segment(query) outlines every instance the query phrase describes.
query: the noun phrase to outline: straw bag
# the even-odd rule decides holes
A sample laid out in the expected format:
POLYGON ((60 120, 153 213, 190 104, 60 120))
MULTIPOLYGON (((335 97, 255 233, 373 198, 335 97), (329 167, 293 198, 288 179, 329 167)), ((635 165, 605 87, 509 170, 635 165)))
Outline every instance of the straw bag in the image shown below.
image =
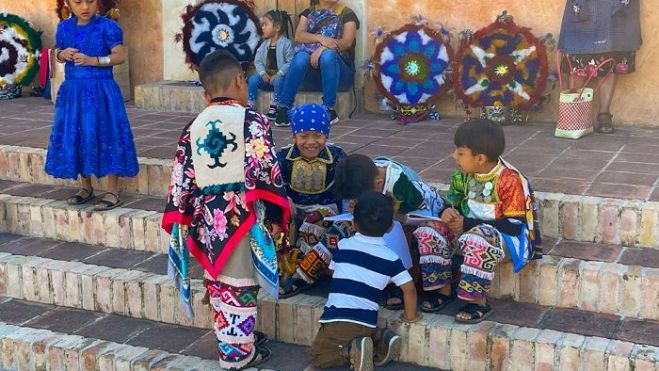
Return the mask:
POLYGON ((609 63, 613 63, 614 59, 607 59, 595 67, 592 73, 581 88, 576 88, 571 63, 569 57, 567 59, 570 70, 569 77, 569 89, 563 90, 561 67, 561 61, 562 53, 557 51, 557 60, 559 75, 560 94, 559 101, 558 118, 555 131, 555 136, 565 138, 574 139, 578 139, 589 134, 593 133, 593 98, 595 94, 610 75, 613 69, 604 77, 600 79, 595 89, 589 88, 587 86, 591 80, 597 76, 597 71, 603 66, 609 63))

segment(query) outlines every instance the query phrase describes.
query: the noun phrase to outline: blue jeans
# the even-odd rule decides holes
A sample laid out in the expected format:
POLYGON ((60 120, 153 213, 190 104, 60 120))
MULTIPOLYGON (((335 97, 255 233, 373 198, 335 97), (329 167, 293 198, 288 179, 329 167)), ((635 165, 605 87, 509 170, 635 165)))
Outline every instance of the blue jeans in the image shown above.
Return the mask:
POLYGON ((347 64, 339 54, 333 50, 325 50, 321 55, 319 63, 319 69, 311 68, 310 55, 306 52, 297 52, 291 62, 286 78, 286 82, 279 100, 280 105, 288 108, 292 107, 297 93, 300 88, 312 91, 322 91, 323 95, 322 100, 323 105, 328 108, 333 109, 336 103, 337 91, 349 89, 353 85, 355 72, 353 67, 347 64))
POLYGON ((255 106, 258 95, 260 90, 269 91, 274 91, 273 101, 272 104, 277 106, 279 103, 279 98, 281 97, 284 84, 284 77, 280 76, 276 76, 274 79, 274 84, 266 83, 259 74, 254 74, 248 78, 248 98, 249 104, 255 106))

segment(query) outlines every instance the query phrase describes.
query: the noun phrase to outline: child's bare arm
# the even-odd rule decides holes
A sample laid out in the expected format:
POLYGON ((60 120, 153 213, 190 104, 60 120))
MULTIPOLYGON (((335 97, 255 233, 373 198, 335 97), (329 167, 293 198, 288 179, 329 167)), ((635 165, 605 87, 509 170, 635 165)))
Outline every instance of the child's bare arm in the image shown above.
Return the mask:
POLYGON ((417 309, 417 293, 413 281, 410 281, 400 286, 403 293, 404 301, 404 310, 401 317, 403 321, 408 322, 415 322, 421 319, 421 315, 417 309))

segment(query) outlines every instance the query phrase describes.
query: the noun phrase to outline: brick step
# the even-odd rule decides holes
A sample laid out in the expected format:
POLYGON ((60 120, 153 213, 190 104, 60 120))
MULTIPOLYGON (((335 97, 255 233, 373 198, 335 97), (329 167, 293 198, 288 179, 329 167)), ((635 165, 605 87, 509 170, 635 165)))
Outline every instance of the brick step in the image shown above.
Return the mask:
MULTIPOLYGON (((659 249, 659 202, 595 197, 555 193, 535 192, 539 202, 538 214, 542 233, 548 237, 590 242, 620 244, 627 246, 648 247, 659 249)), ((38 185, 76 187, 75 182, 55 179, 46 175, 43 170, 45 150, 32 148, 0 145, 0 164, 5 163, 12 166, 0 166, 0 188, 11 188, 11 190, 0 190, 1 193, 38 196, 35 192, 48 193, 48 189, 35 186, 38 185), (15 183, 30 183, 30 185, 15 183)), ((171 175, 171 159, 140 158, 140 172, 137 177, 122 183, 122 191, 125 192, 162 198, 166 193, 171 175)), ((440 189, 447 189, 445 184, 433 184, 440 189)), ((105 187, 105 182, 101 181, 98 192, 105 187)))
MULTIPOLYGON (((210 319, 200 315, 191 324, 180 308, 176 311, 164 309, 177 306, 175 289, 167 277, 167 256, 158 252, 127 250, 38 238, 28 238, 10 234, 0 234, 0 294, 50 304, 54 304, 163 321, 167 323, 208 327, 210 319)), ((619 253, 618 262, 585 260, 577 258, 548 255, 542 260, 533 262, 519 274, 513 274, 510 263, 499 264, 492 287, 492 297, 519 303, 575 309, 642 319, 659 320, 659 252, 652 250, 641 251, 628 248, 619 253), (638 264, 654 264, 652 267, 638 264)), ((201 314, 204 310, 201 301, 204 291, 201 281, 204 273, 193 258, 191 259, 191 273, 193 293, 192 304, 201 314)), ((320 284, 313 293, 322 303, 327 295, 327 285, 320 284)), ((580 247, 570 243, 560 242, 551 250, 566 251, 580 247)), ((586 251, 594 246, 579 246, 586 251)))
MULTIPOLYGON (((404 337, 401 361, 420 365, 454 370, 531 369, 655 370, 659 365, 659 322, 565 308, 560 308, 492 299, 494 311, 487 321, 476 325, 459 324, 452 319, 463 303, 456 301, 438 314, 425 314, 423 320, 415 324, 403 324, 398 318, 401 313, 382 309, 380 316, 381 325, 387 324, 404 337)), ((62 331, 54 326, 70 326, 64 318, 81 323, 76 335, 123 336, 128 340, 140 338, 162 348, 178 337, 166 337, 167 332, 179 327, 161 324, 171 318, 184 317, 178 305, 178 298, 165 276, 146 278, 143 283, 135 283, 146 275, 78 263, 56 262, 41 258, 16 256, 0 253, 0 272, 6 272, 0 283, 8 291, 0 295, 21 298, 24 293, 31 302, 24 304, 54 309, 53 313, 34 321, 54 331, 62 331), (52 288, 63 287, 58 295, 56 290, 52 296, 54 303, 68 307, 79 306, 83 311, 33 303, 46 296, 42 290, 46 283, 52 288), (100 295, 96 289, 116 273, 121 280, 112 282, 112 297, 100 295), (112 314, 98 313, 104 306, 119 309, 112 314), (144 324, 149 322, 155 329, 143 334, 140 329, 151 326, 144 324), (137 313, 144 313, 149 321, 134 318, 137 313), (63 268, 57 264, 77 264, 77 268, 63 268), (88 323, 113 329, 87 328, 88 323), (128 326, 116 324, 120 317, 128 326), (159 308, 153 308, 153 302, 160 303, 159 308)), ((325 300, 320 296, 301 294, 292 298, 276 301, 265 295, 260 296, 258 328, 273 339, 287 343, 309 345, 319 326, 318 322, 325 300)), ((205 329, 209 328, 208 309, 200 305, 200 282, 194 282, 193 300, 197 315, 194 324, 178 321, 188 334, 195 334, 194 339, 206 339, 209 343, 206 349, 214 349, 212 338, 205 329), (205 317, 206 326, 200 326, 201 321, 205 317)), ((12 313, 29 316, 30 311, 21 307, 12 311, 0 304, 0 321, 7 322, 12 313)), ((11 354, 11 339, 10 346, 3 344, 4 354, 11 354)), ((11 300, 12 306, 22 302, 11 300)))
MULTIPOLYGON (((135 86, 135 105, 139 108, 163 112, 201 112, 205 107, 205 103, 203 89, 201 86, 192 86, 186 82, 178 81, 162 81, 135 86)), ((344 119, 348 117, 354 107, 355 98, 352 91, 337 92, 337 97, 336 110, 340 118, 344 119)), ((301 91, 296 97, 296 104, 309 103, 318 103, 322 102, 322 92, 309 92, 301 91)), ((266 113, 272 100, 273 92, 260 92, 257 102, 257 109, 261 112, 266 113)))
MULTIPOLYGON (((217 347, 214 331, 209 328, 203 329, 164 324, 156 321, 137 319, 119 315, 42 304, 0 296, 0 343, 3 347, 3 354, 0 359, 0 367, 11 369, 39 369, 39 365, 54 370, 64 369, 99 370, 219 370, 217 347)), ((257 367, 262 370, 302 370, 310 364, 310 357, 306 346, 270 341, 267 346, 272 350, 272 358, 257 367)), ((409 364, 395 362, 379 369, 383 371, 395 371, 408 370, 425 371, 430 369, 409 364)))
MULTIPOLYGON (((219 370, 217 345, 213 330, 167 325, 152 321, 135 319, 123 316, 33 303, 9 298, 0 297, 0 341, 3 351, 0 357, 0 368, 12 370, 46 369, 53 370, 100 370, 105 371, 118 370, 219 370)), ((272 358, 252 370, 302 370, 311 363, 307 347, 271 341, 268 345, 272 352, 272 358)), ((380 370, 390 371, 401 370, 414 370, 423 371, 428 369, 408 364, 393 363, 380 370)))

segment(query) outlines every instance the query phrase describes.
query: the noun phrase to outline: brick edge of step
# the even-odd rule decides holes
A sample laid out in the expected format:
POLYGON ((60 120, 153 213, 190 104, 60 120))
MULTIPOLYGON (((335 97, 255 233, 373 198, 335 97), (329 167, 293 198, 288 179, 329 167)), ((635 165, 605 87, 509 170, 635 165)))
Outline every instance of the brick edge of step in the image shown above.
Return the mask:
MULTIPOLYGON (((635 246, 659 248, 659 202, 653 201, 630 200, 540 192, 536 192, 539 205, 539 215, 542 233, 549 237, 591 242, 618 243, 628 246, 635 246)), ((46 175, 43 170, 46 150, 37 148, 0 145, 0 162, 13 166, 4 166, 4 172, 0 172, 0 179, 43 184, 76 186, 72 181, 55 179, 46 175)), ((171 172, 171 160, 139 157, 140 171, 137 177, 126 181, 123 191, 156 196, 163 196, 167 193, 171 172)), ((446 189, 446 184, 432 184, 441 189, 446 189)))
POLYGON ((105 371, 124 370, 186 370, 197 369, 208 370, 219 369, 219 364, 215 361, 206 360, 196 357, 170 353, 159 350, 152 350, 142 347, 127 345, 74 335, 58 333, 46 330, 11 325, 0 322, 0 341, 3 351, 0 357, 0 366, 7 369, 14 369, 27 370, 32 369, 67 370, 101 370, 105 371))
MULTIPOLYGON (((659 366, 659 348, 621 341, 486 321, 476 325, 457 324, 451 315, 427 314, 421 322, 407 325, 400 322, 398 312, 382 310, 379 319, 382 325, 387 324, 398 331, 405 338, 401 361, 448 369, 485 369, 502 357, 512 364, 528 365, 532 367, 549 367, 548 360, 557 361, 553 366, 569 367, 592 362, 591 358, 605 362, 622 362, 626 360, 639 369, 639 365, 659 366), (465 354, 473 355, 476 350, 475 360, 468 362, 465 354), (621 354, 619 348, 628 350, 626 354, 621 354)), ((201 302, 203 290, 200 280, 193 282, 193 305, 197 314, 194 323, 190 323, 181 310, 179 299, 172 284, 165 276, 127 270, 0 253, 0 289, 4 288, 8 297, 87 310, 95 310, 185 326, 210 328, 210 311, 201 302), (44 286, 48 287, 48 294, 41 291, 44 286), (107 294, 99 297, 99 290, 107 294)), ((273 339, 288 343, 310 345, 319 326, 318 320, 322 313, 325 300, 320 297, 301 294, 292 298, 276 301, 266 296, 260 296, 257 327, 273 339)))

